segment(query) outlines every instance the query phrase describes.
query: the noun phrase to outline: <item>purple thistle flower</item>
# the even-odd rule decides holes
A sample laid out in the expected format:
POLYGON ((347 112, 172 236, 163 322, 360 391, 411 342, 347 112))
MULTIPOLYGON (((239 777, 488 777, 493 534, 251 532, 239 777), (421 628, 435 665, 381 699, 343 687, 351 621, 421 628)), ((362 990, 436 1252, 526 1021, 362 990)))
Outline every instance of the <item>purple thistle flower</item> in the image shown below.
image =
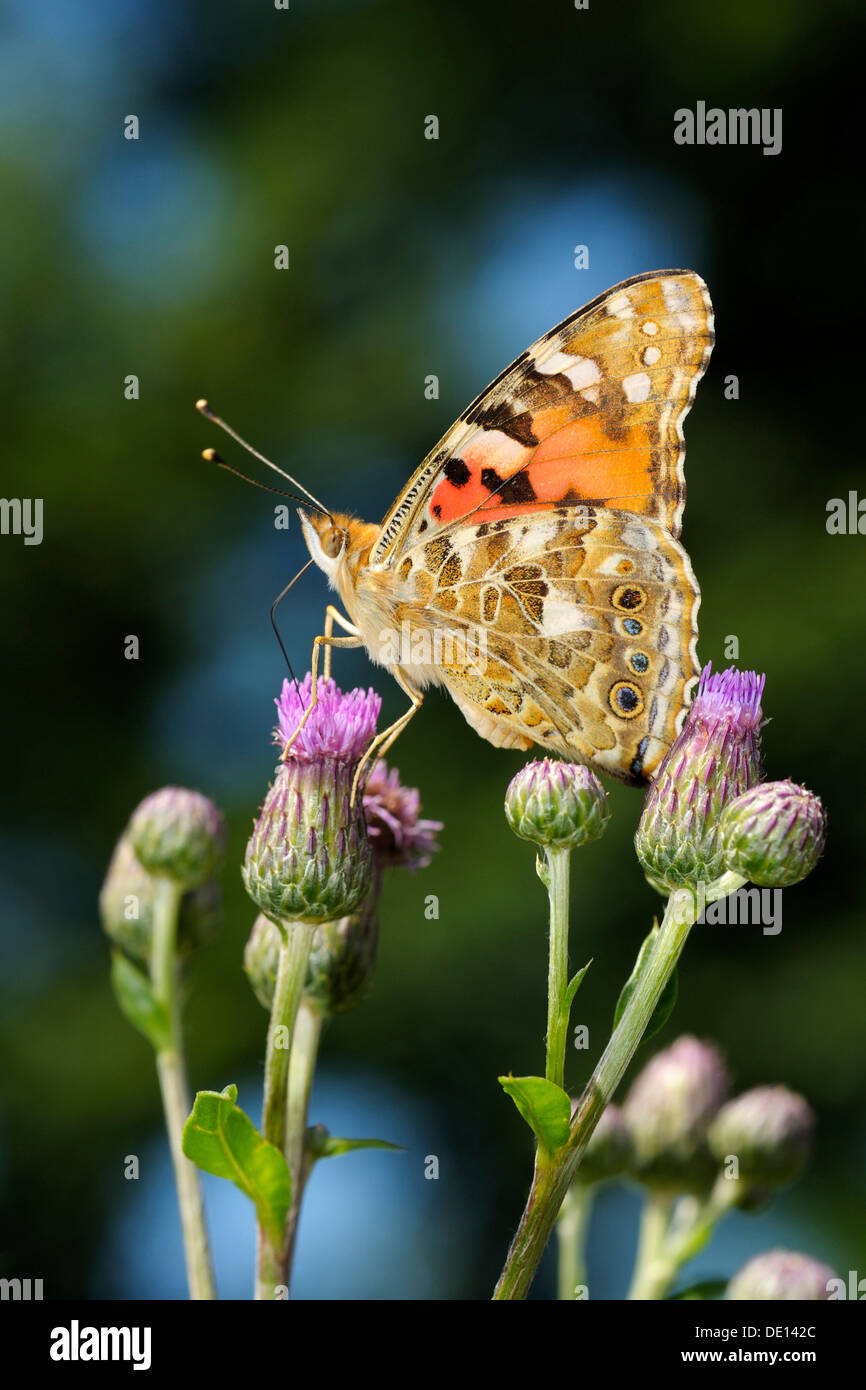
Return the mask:
MULTIPOLYGON (((374 735, 381 702, 373 691, 342 692, 331 679, 318 683, 318 702, 279 765, 247 847, 242 875, 249 895, 264 914, 279 924, 298 920, 317 924, 334 921, 355 912, 369 894, 373 873, 373 858, 361 798, 351 799, 356 770, 374 735)), ((311 680, 309 673, 300 687, 286 680, 277 703, 279 724, 275 732, 276 741, 286 747, 310 704, 311 680)))
POLYGON ((364 809, 375 860, 380 867, 404 867, 415 869, 427 866, 438 846, 435 836, 443 827, 442 822, 419 818, 420 796, 418 789, 402 786, 397 769, 388 769, 384 760, 379 760, 370 775, 364 790, 364 809))
MULTIPOLYGON (((344 694, 332 679, 317 681, 317 704, 288 751, 288 758, 300 762, 312 762, 327 758, 358 763, 374 735, 382 701, 371 688, 365 692, 358 688, 344 694)), ((275 701, 279 724, 274 731, 274 741, 285 748, 311 703, 312 676, 309 671, 301 684, 284 679, 281 695, 275 701)))
POLYGON ((647 795, 635 840, 638 857, 649 881, 662 892, 703 882, 709 885, 721 877, 727 869, 719 822, 724 805, 759 782, 763 773, 760 750, 761 700, 766 677, 733 669, 713 674, 709 662, 702 672, 698 689, 681 731, 665 755, 647 795))

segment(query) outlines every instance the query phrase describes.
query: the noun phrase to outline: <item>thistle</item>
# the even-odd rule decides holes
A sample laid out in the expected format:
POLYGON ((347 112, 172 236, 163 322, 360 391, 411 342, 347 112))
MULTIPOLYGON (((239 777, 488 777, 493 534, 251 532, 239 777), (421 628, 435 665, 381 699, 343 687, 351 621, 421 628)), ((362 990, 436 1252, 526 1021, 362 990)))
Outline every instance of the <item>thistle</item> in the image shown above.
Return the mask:
POLYGON ((835 1272, 828 1266, 803 1254, 777 1249, 754 1257, 731 1279, 725 1295, 726 1299, 736 1301, 770 1300, 781 1301, 819 1301, 829 1299, 829 1283, 836 1279, 835 1272))
MULTIPOLYGON (((419 791, 403 786, 396 769, 391 770, 380 760, 370 775, 363 799, 364 814, 373 858, 373 870, 369 893, 358 911, 320 927, 313 940, 304 996, 321 1014, 330 1015, 349 1011, 362 1002, 371 986, 378 945, 378 902, 385 869, 400 867, 415 869, 427 865, 438 846, 434 835, 442 828, 440 822, 421 819, 419 791)), ((244 967, 258 1000, 269 1010, 272 1004, 279 960, 280 930, 262 914, 257 918, 245 950, 244 967)))
POLYGON ((728 802, 722 813, 720 835, 728 868, 762 887, 787 887, 804 879, 814 868, 823 850, 826 834, 826 816, 820 798, 789 780, 759 784, 728 802))
POLYGON ((729 1079, 721 1056, 713 1045, 685 1035, 651 1059, 633 1083, 623 1107, 623 1113, 632 1138, 633 1154, 630 1170, 637 1179, 648 1186, 666 1190, 706 1190, 711 1184, 716 1168, 707 1146, 707 1134, 710 1124, 726 1097, 729 1079))
POLYGON ((607 794, 595 774, 585 765, 547 759, 526 764, 512 780, 506 792, 505 807, 508 822, 514 834, 543 848, 571 850, 600 837, 611 814, 607 794))
POLYGON ((130 843, 141 865, 149 874, 170 879, 185 891, 192 889, 214 876, 221 862, 225 846, 226 831, 222 815, 212 801, 200 793, 176 787, 166 787, 146 797, 132 815, 127 830, 130 843))
MULTIPOLYGON (((115 847, 99 897, 100 913, 106 936, 132 959, 144 964, 149 962, 153 938, 153 914, 154 880, 142 866, 132 847, 128 834, 124 833, 115 847)), ((218 930, 221 913, 221 892, 218 883, 210 879, 183 894, 179 904, 176 955, 184 958, 211 941, 218 930)))
POLYGON ((814 1129, 814 1115, 804 1098, 781 1085, 753 1088, 723 1105, 713 1120, 708 1136, 709 1148, 720 1164, 735 1156, 738 1162, 738 1177, 745 1200, 756 1189, 761 1193, 793 1181, 802 1171, 811 1149, 814 1129))
POLYGON ((763 773, 760 752, 761 700, 765 678, 753 672, 740 673, 732 668, 722 673, 712 673, 709 663, 703 670, 697 692, 682 729, 665 756, 648 792, 635 839, 638 858, 650 883, 663 893, 702 882, 710 885, 721 878, 728 868, 719 820, 727 803, 758 783, 763 773))
POLYGON ((374 691, 342 693, 332 680, 318 682, 318 702, 297 737, 293 737, 311 700, 311 678, 309 673, 301 687, 286 680, 277 704, 278 722, 274 738, 285 750, 247 846, 243 876, 248 893, 263 913, 276 922, 299 921, 313 924, 334 921, 355 911, 369 894, 372 876, 372 852, 360 798, 353 804, 351 793, 356 769, 375 732, 381 701, 374 691))

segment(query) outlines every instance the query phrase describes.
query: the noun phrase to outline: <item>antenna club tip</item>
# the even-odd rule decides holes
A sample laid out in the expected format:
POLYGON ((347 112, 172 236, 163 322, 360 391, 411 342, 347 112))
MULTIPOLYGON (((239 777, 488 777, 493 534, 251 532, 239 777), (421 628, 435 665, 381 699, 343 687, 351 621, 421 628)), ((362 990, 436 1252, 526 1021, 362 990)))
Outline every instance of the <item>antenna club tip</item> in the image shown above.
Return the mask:
POLYGON ((200 412, 205 413, 209 410, 209 406, 208 402, 205 398, 201 398, 196 401, 195 406, 196 410, 200 412))
POLYGON ((209 447, 203 450, 201 455, 203 459, 209 462, 220 462, 220 457, 214 449, 209 447))

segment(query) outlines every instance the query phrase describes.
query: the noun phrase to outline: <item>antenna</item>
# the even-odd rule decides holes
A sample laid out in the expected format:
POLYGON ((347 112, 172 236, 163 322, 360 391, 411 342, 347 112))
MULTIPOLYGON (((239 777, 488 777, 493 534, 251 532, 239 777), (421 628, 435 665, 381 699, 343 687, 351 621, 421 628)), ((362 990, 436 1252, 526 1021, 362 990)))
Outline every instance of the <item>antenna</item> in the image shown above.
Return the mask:
POLYGON ((304 497, 266 484, 242 472, 228 463, 212 448, 207 448, 202 451, 201 457, 209 462, 213 462, 219 467, 252 485, 276 495, 287 497, 296 502, 306 502, 304 497))
MULTIPOLYGON (((199 399, 196 403, 196 409, 207 419, 222 429, 249 453, 288 481, 295 487, 323 514, 331 517, 329 510, 322 504, 301 484, 293 477, 268 459, 251 445, 212 410, 206 399, 199 399)), ((221 462, 217 456, 216 461, 221 462)))

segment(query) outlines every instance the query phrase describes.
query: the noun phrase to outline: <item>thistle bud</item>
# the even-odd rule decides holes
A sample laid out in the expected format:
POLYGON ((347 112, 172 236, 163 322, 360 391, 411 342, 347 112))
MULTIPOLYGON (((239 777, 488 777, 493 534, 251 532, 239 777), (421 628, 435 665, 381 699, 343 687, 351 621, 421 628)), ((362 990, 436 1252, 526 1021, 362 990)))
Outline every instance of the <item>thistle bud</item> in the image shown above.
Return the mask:
POLYGON ((364 811, 375 862, 378 868, 404 867, 413 870, 427 866, 439 847, 435 837, 442 828, 442 822, 420 818, 420 795, 417 789, 405 787, 400 781, 398 769, 388 769, 384 760, 376 762, 364 789, 364 811))
POLYGON ((650 884, 665 893, 702 882, 712 884, 726 872, 727 865, 719 827, 720 815, 727 802, 757 784, 762 774, 759 731, 762 723, 761 699, 765 678, 752 672, 739 673, 732 668, 722 673, 712 673, 710 663, 703 670, 697 692, 681 731, 664 757, 646 798, 635 839, 637 855, 650 884))
POLYGON ((721 1164, 734 1155, 738 1162, 738 1178, 744 1189, 753 1188, 767 1190, 793 1181, 802 1171, 811 1149, 814 1129, 814 1115, 804 1098, 782 1085, 754 1088, 726 1103, 714 1118, 708 1134, 709 1149, 721 1164))
MULTIPOLYGON (((603 1112, 588 1142, 574 1180, 578 1184, 586 1186, 604 1181, 620 1174, 630 1167, 633 1159, 632 1137, 621 1109, 610 1103, 603 1112)), ((579 1105, 579 1098, 572 1101, 572 1120, 579 1105)))
MULTIPOLYGON (((131 958, 145 965, 149 962, 153 931, 153 879, 142 867, 132 848, 128 837, 125 833, 115 847, 99 897, 100 913, 105 934, 131 958)), ((210 942, 218 930, 221 914, 221 893, 217 882, 209 880, 182 895, 179 910, 177 940, 177 955, 183 958, 210 942)))
POLYGON ((775 1301, 820 1301, 829 1299, 829 1283, 837 1278, 834 1271, 829 1266, 802 1254, 778 1249, 753 1257, 729 1282, 725 1298, 734 1301, 770 1300, 775 1301))
POLYGON ((518 836, 544 848, 570 850, 601 837, 611 813, 607 794, 595 774, 585 765, 547 759, 527 764, 513 778, 506 792, 505 805, 506 816, 511 829, 518 836))
MULTIPOLYGON (((374 904, 354 914, 320 926, 314 937, 303 996, 321 1013, 327 1016, 348 1012, 364 1001, 372 983, 378 944, 378 920, 374 904)), ((244 970, 259 1002, 269 1011, 272 1006, 279 963, 281 939, 280 929, 261 913, 255 922, 244 951, 244 970)))
POLYGON ((623 1113, 632 1137, 633 1153, 630 1170, 634 1177, 649 1186, 664 1189, 702 1191, 709 1187, 716 1173, 716 1166, 706 1143, 709 1125, 727 1095, 728 1079, 722 1057, 715 1046, 685 1035, 651 1059, 633 1082, 623 1108, 623 1113))
POLYGON ((222 815, 211 800, 197 792, 175 787, 166 787, 144 798, 132 816, 126 831, 132 847, 142 866, 149 874, 168 877, 186 889, 192 889, 214 876, 220 864, 225 846, 226 833, 222 815))
POLYGON ((820 798, 789 780, 758 784, 726 804, 722 814, 720 832, 728 868, 761 887, 787 887, 804 879, 814 868, 823 850, 826 833, 826 817, 820 798))
POLYGON ((309 673, 301 687, 285 681, 278 705, 278 724, 274 738, 284 746, 284 759, 279 765, 247 847, 242 877, 250 897, 267 916, 278 921, 302 921, 315 924, 336 920, 355 911, 370 892, 373 857, 360 795, 352 805, 352 792, 356 769, 374 733, 381 702, 372 691, 341 692, 332 680, 318 682, 318 702, 298 735, 293 737, 311 700, 311 678, 309 673))

